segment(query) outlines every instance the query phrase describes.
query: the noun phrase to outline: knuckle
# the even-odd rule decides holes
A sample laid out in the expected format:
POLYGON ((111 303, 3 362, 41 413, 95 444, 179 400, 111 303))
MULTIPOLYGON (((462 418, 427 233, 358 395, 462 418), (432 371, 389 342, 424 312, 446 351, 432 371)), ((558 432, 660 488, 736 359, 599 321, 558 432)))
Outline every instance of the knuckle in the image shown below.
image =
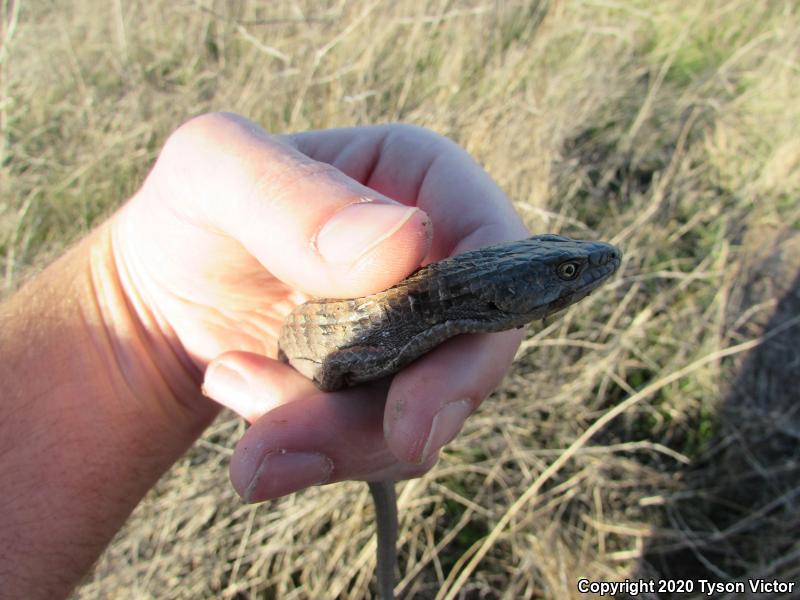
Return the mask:
POLYGON ((407 138, 412 138, 416 140, 434 144, 455 144, 451 139, 431 129, 415 124, 403 122, 388 124, 388 133, 390 137, 407 138))
POLYGON ((242 117, 233 113, 219 112, 213 112, 196 116, 180 125, 167 139, 161 155, 176 155, 181 156, 196 151, 198 147, 202 147, 210 142, 224 143, 233 130, 249 123, 242 117))
POLYGON ((261 194, 266 194, 274 198, 280 198, 292 192, 300 184, 316 179, 339 179, 343 176, 340 171, 330 164, 311 160, 298 160, 294 159, 285 161, 283 165, 277 160, 270 169, 265 171, 258 176, 254 186, 254 191, 261 194))

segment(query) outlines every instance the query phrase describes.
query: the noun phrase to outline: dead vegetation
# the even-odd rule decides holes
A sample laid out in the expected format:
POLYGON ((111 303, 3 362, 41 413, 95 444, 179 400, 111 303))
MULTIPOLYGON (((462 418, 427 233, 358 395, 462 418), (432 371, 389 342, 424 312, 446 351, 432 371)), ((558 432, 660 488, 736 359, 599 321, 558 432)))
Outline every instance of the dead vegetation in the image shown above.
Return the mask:
MULTIPOLYGON (((800 446, 798 325, 800 248, 800 12, 795 2, 766 0, 525 2, 451 1, 111 2, 25 3, 3 0, 0 57, 0 242, 5 292, 100 220, 138 187, 168 133, 193 114, 222 109, 240 112, 274 132, 402 120, 433 128, 465 145, 505 189, 532 230, 611 240, 624 248, 625 260, 616 281, 558 319, 532 327, 512 372, 426 478, 406 483, 400 492, 402 595, 409 598, 578 598, 577 579, 649 578, 736 581, 751 577, 800 581, 800 446)), ((316 489, 256 507, 242 505, 227 483, 227 460, 243 424, 225 414, 147 497, 79 590, 76 598, 370 598, 374 545, 366 486, 354 483, 316 489)))

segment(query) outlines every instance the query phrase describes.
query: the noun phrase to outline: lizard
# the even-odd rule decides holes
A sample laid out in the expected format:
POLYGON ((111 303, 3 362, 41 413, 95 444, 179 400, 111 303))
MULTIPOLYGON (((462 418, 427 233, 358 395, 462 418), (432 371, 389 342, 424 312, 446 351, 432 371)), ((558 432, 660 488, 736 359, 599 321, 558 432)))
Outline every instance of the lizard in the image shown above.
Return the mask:
MULTIPOLYGON (((547 317, 582 299, 608 279, 619 267, 622 255, 619 249, 605 242, 573 239, 553 234, 544 234, 469 251, 426 265, 385 291, 354 299, 315 299, 300 305, 289 314, 282 325, 278 342, 279 358, 310 379, 321 391, 333 391, 392 375, 441 343, 457 334, 493 332, 522 327, 529 322, 547 317)), ((396 561, 397 507, 393 481, 367 482, 375 505, 378 545, 376 573, 380 600, 394 599, 394 570, 396 561)))

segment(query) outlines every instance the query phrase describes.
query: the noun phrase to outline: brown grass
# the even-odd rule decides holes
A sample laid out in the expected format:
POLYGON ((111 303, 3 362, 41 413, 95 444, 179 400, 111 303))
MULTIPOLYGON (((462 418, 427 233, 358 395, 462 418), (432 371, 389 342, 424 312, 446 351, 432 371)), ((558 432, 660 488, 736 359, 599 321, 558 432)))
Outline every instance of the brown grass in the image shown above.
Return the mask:
MULTIPOLYGON (((0 61, 0 239, 5 292, 94 225, 138 187, 168 134, 191 115, 221 109, 240 112, 275 132, 402 120, 430 127, 457 140, 476 156, 513 199, 531 229, 613 240, 626 251, 621 273, 613 283, 558 319, 532 327, 511 373, 429 475, 401 487, 403 597, 436 598, 578 598, 577 579, 671 578, 738 582, 752 576, 800 581, 800 416, 797 411, 800 238, 800 14, 796 3, 766 0, 525 2, 455 1, 108 2, 18 3, 2 0, 4 25, 0 61)), ((374 543, 366 486, 354 483, 315 489, 257 507, 243 506, 227 484, 227 458, 244 425, 226 413, 152 491, 76 594, 77 598, 370 598, 374 543)))

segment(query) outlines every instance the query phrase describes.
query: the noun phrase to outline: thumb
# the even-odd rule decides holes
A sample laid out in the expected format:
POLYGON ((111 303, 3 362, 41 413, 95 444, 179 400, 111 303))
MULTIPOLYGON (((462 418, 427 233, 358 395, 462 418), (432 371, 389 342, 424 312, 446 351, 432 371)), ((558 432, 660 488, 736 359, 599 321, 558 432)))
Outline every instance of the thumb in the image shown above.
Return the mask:
POLYGON ((430 221, 424 211, 394 201, 350 178, 331 165, 313 160, 278 138, 271 136, 244 118, 230 114, 211 114, 199 117, 183 125, 169 139, 159 160, 174 161, 183 174, 180 187, 167 190, 195 220, 200 216, 240 243, 275 276, 291 286, 312 295, 330 297, 356 297, 385 289, 409 274, 422 262, 429 249, 432 233, 430 221))

